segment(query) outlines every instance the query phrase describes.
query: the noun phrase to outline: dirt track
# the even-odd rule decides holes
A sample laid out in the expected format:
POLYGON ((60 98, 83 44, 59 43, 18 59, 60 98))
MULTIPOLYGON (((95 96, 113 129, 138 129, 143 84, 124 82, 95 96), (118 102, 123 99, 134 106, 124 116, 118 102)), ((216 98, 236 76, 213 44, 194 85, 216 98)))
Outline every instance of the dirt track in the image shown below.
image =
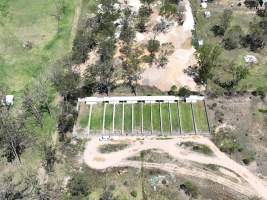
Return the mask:
POLYGON ((214 173, 203 170, 191 168, 190 169, 170 163, 144 163, 144 166, 148 168, 158 168, 173 173, 193 176, 208 179, 223 185, 245 195, 250 196, 256 195, 256 194, 264 199, 266 199, 267 190, 266 183, 250 172, 249 170, 232 160, 223 153, 219 151, 217 147, 207 138, 200 136, 182 136, 166 140, 158 140, 154 137, 147 137, 142 140, 135 140, 139 137, 122 137, 117 141, 113 141, 115 142, 125 141, 129 142, 130 146, 124 150, 107 154, 101 154, 98 150, 99 145, 106 143, 113 143, 111 142, 100 142, 97 137, 93 137, 87 144, 84 154, 84 162, 90 167, 96 169, 106 169, 104 168, 123 166, 140 167, 140 162, 127 160, 128 157, 139 155, 140 151, 150 149, 159 149, 167 153, 174 158, 183 162, 192 161, 204 164, 214 164, 229 169, 245 181, 240 182, 239 180, 235 181, 220 176, 214 173), (214 155, 212 156, 208 156, 192 152, 185 151, 183 148, 177 146, 177 143, 189 141, 206 145, 213 151, 214 155))

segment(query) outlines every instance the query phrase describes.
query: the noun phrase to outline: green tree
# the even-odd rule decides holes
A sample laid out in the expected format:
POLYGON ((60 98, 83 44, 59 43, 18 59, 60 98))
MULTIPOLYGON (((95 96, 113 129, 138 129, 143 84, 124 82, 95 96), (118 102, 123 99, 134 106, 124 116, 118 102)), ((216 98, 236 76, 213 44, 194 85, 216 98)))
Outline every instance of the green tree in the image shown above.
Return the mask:
POLYGON ((236 88, 241 80, 245 79, 248 76, 249 72, 248 68, 238 65, 231 63, 230 65, 231 67, 227 71, 230 77, 226 80, 222 81, 218 80, 216 80, 216 83, 229 92, 233 92, 236 88))
POLYGON ((122 29, 121 27, 120 37, 118 37, 128 45, 132 42, 135 37, 135 30, 133 26, 133 17, 134 17, 132 12, 130 8, 127 7, 127 8, 123 10, 122 29))
POLYGON ((167 65, 168 61, 168 56, 169 56, 174 53, 174 49, 175 49, 174 45, 171 43, 163 43, 162 45, 161 43, 159 54, 157 59, 158 65, 159 67, 163 67, 167 65))
POLYGON ((152 39, 148 41, 147 48, 151 55, 152 54, 153 54, 159 51, 160 47, 160 42, 158 40, 152 39))
POLYGON ((224 36, 223 43, 225 48, 230 50, 233 49, 234 49, 238 47, 241 40, 244 35, 243 31, 241 27, 237 25, 238 26, 233 26, 229 28, 226 32, 224 36))
POLYGON ((216 67, 218 61, 218 57, 219 57, 222 51, 220 47, 218 46, 214 46, 210 44, 205 44, 200 48, 198 49, 197 53, 198 67, 199 65, 198 74, 198 81, 203 84, 207 84, 207 80, 210 79, 212 79, 213 75, 212 73, 212 69, 216 67))
POLYGON ((122 75, 125 82, 131 89, 132 93, 134 93, 136 96, 136 88, 138 80, 140 80, 141 76, 142 68, 141 69, 143 50, 142 52, 141 48, 133 48, 131 47, 128 54, 126 54, 124 59, 123 60, 122 65, 123 71, 123 75, 122 75))
POLYGON ((212 30, 216 37, 217 36, 223 36, 225 32, 229 26, 231 22, 232 18, 232 12, 233 14, 232 10, 225 9, 221 17, 220 16, 219 24, 214 25, 212 28, 212 30))
POLYGON ((165 16, 167 18, 172 18, 178 14, 177 7, 177 5, 173 4, 165 3, 160 9, 160 15, 165 16))
POLYGON ((147 5, 151 11, 151 5, 154 1, 155 3, 155 0, 141 0, 142 3, 147 5))

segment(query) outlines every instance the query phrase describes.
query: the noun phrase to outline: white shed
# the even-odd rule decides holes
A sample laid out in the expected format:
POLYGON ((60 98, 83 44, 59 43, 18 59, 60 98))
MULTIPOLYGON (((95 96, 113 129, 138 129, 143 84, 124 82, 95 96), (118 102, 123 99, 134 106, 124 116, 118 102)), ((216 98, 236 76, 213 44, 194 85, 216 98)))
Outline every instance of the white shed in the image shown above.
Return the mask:
POLYGON ((208 18, 211 16, 211 12, 209 11, 205 11, 204 14, 205 17, 208 18))
POLYGON ((200 101, 204 100, 204 96, 193 95, 189 95, 191 96, 185 98, 186 103, 197 103, 195 102, 200 101))
POLYGON ((201 5, 202 8, 206 9, 207 7, 207 3, 206 2, 202 2, 201 5))
POLYGON ((255 56, 251 55, 248 55, 244 56, 244 59, 246 63, 257 63, 257 58, 255 56))
POLYGON ((2 102, 3 105, 10 106, 14 104, 14 96, 12 95, 6 95, 4 100, 2 102))

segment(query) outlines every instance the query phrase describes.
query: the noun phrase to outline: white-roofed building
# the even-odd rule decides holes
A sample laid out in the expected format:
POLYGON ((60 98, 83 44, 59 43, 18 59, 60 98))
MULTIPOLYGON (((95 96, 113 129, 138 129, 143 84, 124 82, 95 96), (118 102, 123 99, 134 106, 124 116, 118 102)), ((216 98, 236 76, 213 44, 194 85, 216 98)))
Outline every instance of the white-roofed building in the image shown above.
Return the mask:
POLYGON ((203 96, 193 95, 189 95, 191 96, 185 98, 186 103, 196 103, 198 101, 202 101, 206 98, 203 96))
POLYGON ((14 96, 12 95, 6 95, 4 99, 2 100, 2 104, 6 106, 10 106, 14 104, 14 96))

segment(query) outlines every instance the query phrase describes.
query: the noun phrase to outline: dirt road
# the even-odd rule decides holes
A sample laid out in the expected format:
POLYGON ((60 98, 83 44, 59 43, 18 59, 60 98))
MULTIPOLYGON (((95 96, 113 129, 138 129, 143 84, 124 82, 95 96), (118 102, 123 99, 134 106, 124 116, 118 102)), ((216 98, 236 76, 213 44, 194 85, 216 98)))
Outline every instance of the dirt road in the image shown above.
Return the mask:
POLYGON ((243 166, 230 159, 228 156, 221 152, 219 150, 207 137, 195 136, 183 136, 165 140, 158 140, 154 137, 146 137, 141 139, 137 137, 121 137, 117 142, 125 141, 129 143, 129 147, 123 150, 106 154, 101 154, 98 150, 99 145, 106 143, 113 143, 111 142, 100 142, 97 137, 93 137, 87 144, 84 154, 84 160, 86 164, 92 168, 98 169, 102 169, 119 166, 125 166, 140 167, 140 162, 127 160, 128 157, 139 155, 140 151, 150 149, 158 149, 164 151, 174 158, 180 161, 191 161, 203 164, 214 164, 229 169, 246 181, 241 183, 237 181, 233 181, 220 176, 214 173, 203 170, 191 168, 189 169, 170 163, 145 163, 145 167, 152 168, 157 168, 178 174, 183 174, 211 180, 219 183, 245 195, 251 196, 256 194, 264 199, 267 199, 266 195, 267 191, 266 182, 260 179, 243 166), (192 152, 189 152, 178 146, 177 143, 185 142, 187 141, 194 142, 206 145, 213 151, 214 156, 208 156, 192 152))

